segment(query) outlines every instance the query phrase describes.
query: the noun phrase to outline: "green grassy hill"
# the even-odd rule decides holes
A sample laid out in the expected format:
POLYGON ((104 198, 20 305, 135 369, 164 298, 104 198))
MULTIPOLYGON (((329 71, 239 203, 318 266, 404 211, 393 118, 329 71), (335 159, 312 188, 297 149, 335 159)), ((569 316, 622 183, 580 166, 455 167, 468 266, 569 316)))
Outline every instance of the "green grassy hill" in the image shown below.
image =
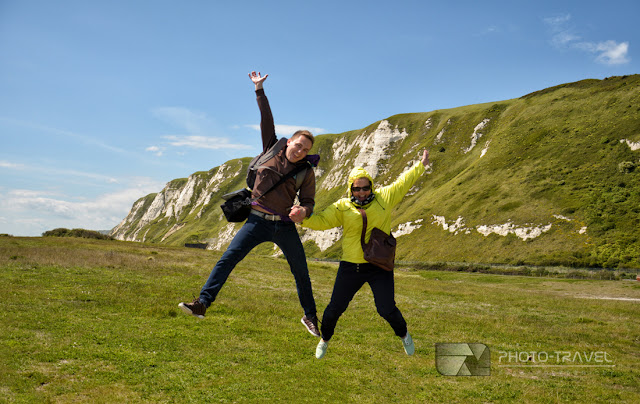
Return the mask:
MULTIPOLYGON (((347 172, 356 165, 362 165, 376 173, 375 180, 380 184, 390 184, 426 147, 431 151, 432 169, 416 185, 394 212, 393 229, 399 240, 398 259, 406 261, 547 265, 561 265, 577 267, 640 268, 640 145, 640 74, 565 84, 535 92, 516 99, 429 112, 395 115, 362 129, 343 133, 318 136, 313 152, 323 156, 317 171, 317 209, 321 209, 345 194, 347 172)), ((136 202, 130 214, 112 233, 119 239, 179 245, 195 241, 208 242, 211 248, 224 249, 238 226, 226 223, 219 207, 221 194, 241 188, 249 158, 230 161, 207 172, 196 173, 187 179, 174 180, 160 193, 150 195, 136 202)), ((336 258, 340 256, 339 233, 315 234, 303 235, 308 256, 319 258, 336 258)), ((265 245, 261 252, 270 253, 273 247, 265 245)))

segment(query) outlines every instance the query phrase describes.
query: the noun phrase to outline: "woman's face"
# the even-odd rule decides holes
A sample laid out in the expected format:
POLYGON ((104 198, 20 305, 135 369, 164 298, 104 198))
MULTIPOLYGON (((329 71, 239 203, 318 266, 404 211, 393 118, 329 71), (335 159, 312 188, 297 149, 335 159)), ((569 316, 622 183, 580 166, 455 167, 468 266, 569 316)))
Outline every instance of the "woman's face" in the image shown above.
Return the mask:
POLYGON ((371 193, 371 185, 370 181, 366 178, 359 178, 354 181, 351 189, 352 195, 360 201, 364 201, 371 193))

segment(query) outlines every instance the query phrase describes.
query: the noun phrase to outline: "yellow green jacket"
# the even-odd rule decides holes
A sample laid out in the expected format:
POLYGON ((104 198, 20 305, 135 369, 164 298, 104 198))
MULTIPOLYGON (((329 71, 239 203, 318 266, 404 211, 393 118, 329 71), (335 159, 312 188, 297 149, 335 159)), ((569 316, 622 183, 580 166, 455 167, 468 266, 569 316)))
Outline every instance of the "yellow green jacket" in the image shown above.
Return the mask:
POLYGON ((389 234, 391 230, 391 215, 393 207, 398 204, 418 179, 426 171, 421 162, 417 162, 413 167, 406 171, 393 183, 380 189, 376 189, 372 178, 368 172, 361 167, 357 167, 352 170, 348 179, 348 193, 349 197, 340 199, 320 212, 315 212, 300 224, 304 227, 316 230, 326 230, 334 227, 343 226, 342 246, 342 260, 354 263, 365 263, 361 243, 361 237, 363 221, 357 207, 351 200, 351 186, 356 179, 365 177, 369 179, 372 185, 372 191, 375 195, 373 201, 363 207, 367 215, 367 230, 364 241, 368 242, 372 229, 376 227, 389 234))

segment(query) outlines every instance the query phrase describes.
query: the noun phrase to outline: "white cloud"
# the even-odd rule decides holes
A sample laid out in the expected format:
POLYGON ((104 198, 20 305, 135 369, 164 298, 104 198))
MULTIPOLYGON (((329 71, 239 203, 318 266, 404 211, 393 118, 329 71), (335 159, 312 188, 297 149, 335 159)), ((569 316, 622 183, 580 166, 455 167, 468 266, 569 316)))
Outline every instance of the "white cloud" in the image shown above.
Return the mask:
POLYGON ((189 133, 196 134, 201 134, 207 132, 207 128, 212 127, 212 122, 207 118, 206 114, 201 112, 182 107, 160 107, 153 110, 155 116, 180 128, 185 130, 189 133))
POLYGON ((163 156, 165 148, 163 147, 154 146, 150 146, 145 149, 146 151, 153 152, 156 156, 160 157, 163 156))
POLYGON ((128 180, 127 186, 117 191, 97 196, 91 199, 77 200, 70 196, 26 189, 15 189, 0 193, 0 215, 5 219, 0 222, 2 226, 0 233, 7 233, 22 236, 38 236, 45 231, 60 227, 73 228, 82 228, 94 230, 105 230, 110 229, 116 225, 127 215, 133 204, 139 198, 163 188, 164 184, 145 178, 136 178, 128 180))
MULTIPOLYGON (((217 124, 204 113, 182 107, 161 107, 153 110, 153 114, 160 119, 173 125, 187 133, 178 135, 166 135, 161 137, 167 141, 165 146, 152 145, 146 148, 146 152, 151 152, 162 157, 168 147, 179 148, 218 150, 226 149, 239 150, 254 149, 252 145, 231 142, 230 137, 214 135, 223 132, 217 128, 217 124)), ((306 129, 315 134, 319 134, 327 132, 322 128, 288 125, 276 125, 276 133, 281 136, 290 136, 298 130, 306 129)), ((260 132, 260 125, 244 125, 246 126, 260 132)), ((234 125, 233 130, 239 127, 234 125)))
POLYGON ((216 126, 218 125, 204 113, 186 108, 182 107, 161 107, 153 110, 154 115, 160 119, 173 125, 186 133, 178 135, 166 135, 162 137, 168 141, 165 146, 158 146, 154 145, 146 148, 146 151, 153 152, 158 156, 162 156, 167 147, 185 147, 195 149, 207 149, 211 150, 230 149, 238 150, 245 149, 253 149, 250 145, 236 143, 232 143, 228 137, 214 135, 223 132, 216 126))
POLYGON ((16 163, 5 161, 0 161, 0 168, 4 168, 25 171, 29 171, 39 173, 42 177, 47 176, 57 176, 76 177, 85 178, 111 184, 118 183, 118 180, 112 177, 106 175, 84 171, 64 169, 48 166, 27 165, 20 163, 16 163))
POLYGON ((492 25, 486 28, 484 32, 488 34, 492 33, 496 33, 501 32, 501 30, 498 26, 492 25))
POLYGON ((601 63, 609 65, 615 65, 629 63, 628 54, 629 42, 617 43, 612 40, 602 42, 596 43, 585 42, 576 44, 575 47, 593 53, 598 53, 596 60, 601 63))
POLYGON ((578 35, 574 33, 574 28, 568 24, 571 19, 571 15, 569 14, 545 18, 544 21, 549 27, 552 35, 551 42, 555 47, 561 48, 567 46, 571 43, 581 39, 578 35))
POLYGON ((112 184, 113 183, 118 183, 118 180, 116 178, 108 176, 101 174, 82 171, 65 169, 45 168, 36 168, 42 171, 46 174, 54 174, 66 176, 72 176, 86 178, 112 184))
POLYGON ((553 42, 554 46, 561 47, 569 45, 569 44, 580 39, 580 37, 570 32, 566 31, 564 32, 560 32, 554 35, 552 39, 552 44, 553 42))
POLYGON ((213 150, 226 149, 251 149, 252 147, 248 145, 230 143, 227 138, 199 136, 195 135, 179 136, 162 136, 169 141, 168 144, 174 147, 187 147, 197 149, 209 149, 213 150))
POLYGON ((616 65, 628 63, 631 60, 628 58, 629 42, 623 42, 619 43, 613 40, 601 41, 596 42, 590 41, 584 41, 582 37, 574 32, 575 30, 569 23, 571 19, 571 15, 567 14, 543 19, 550 28, 552 35, 551 42, 555 48, 565 48, 576 49, 591 53, 596 54, 595 61, 607 65, 616 65))
POLYGON ((19 198, 36 198, 46 196, 52 196, 57 195, 53 192, 49 191, 41 191, 21 189, 12 189, 7 194, 12 197, 19 198))
POLYGON ((23 169, 24 167, 24 165, 15 163, 13 163, 6 161, 0 161, 0 168, 15 169, 23 169))
POLYGON ((563 27, 565 23, 566 23, 571 19, 571 15, 570 14, 566 14, 564 15, 560 15, 552 17, 545 18, 544 21, 546 23, 552 27, 563 27))
POLYGON ((120 154, 129 154, 126 150, 109 145, 101 140, 88 135, 80 134, 70 131, 47 126, 32 122, 22 121, 6 117, 0 116, 0 121, 13 125, 59 136, 67 137, 81 142, 85 144, 94 146, 120 154))

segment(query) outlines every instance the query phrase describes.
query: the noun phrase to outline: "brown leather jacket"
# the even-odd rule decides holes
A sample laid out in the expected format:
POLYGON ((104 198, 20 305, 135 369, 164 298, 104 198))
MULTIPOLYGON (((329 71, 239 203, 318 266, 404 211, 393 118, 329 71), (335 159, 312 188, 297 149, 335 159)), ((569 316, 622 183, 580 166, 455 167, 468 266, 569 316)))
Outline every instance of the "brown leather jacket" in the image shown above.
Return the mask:
MULTIPOLYGON (((252 198, 259 197, 256 203, 260 207, 287 219, 289 212, 294 203, 297 194, 295 177, 290 178, 263 197, 260 196, 274 184, 284 175, 294 169, 296 165, 288 160, 285 155, 286 147, 264 164, 265 168, 261 168, 257 172, 252 194, 252 198)), ((263 89, 256 91, 258 105, 261 113, 261 127, 263 151, 267 150, 277 142, 274 122, 268 100, 263 89)), ((306 169, 306 174, 299 191, 299 204, 304 207, 307 212, 307 218, 312 214, 315 203, 315 174, 313 168, 306 169)), ((307 164, 304 159, 296 164, 307 164)))

